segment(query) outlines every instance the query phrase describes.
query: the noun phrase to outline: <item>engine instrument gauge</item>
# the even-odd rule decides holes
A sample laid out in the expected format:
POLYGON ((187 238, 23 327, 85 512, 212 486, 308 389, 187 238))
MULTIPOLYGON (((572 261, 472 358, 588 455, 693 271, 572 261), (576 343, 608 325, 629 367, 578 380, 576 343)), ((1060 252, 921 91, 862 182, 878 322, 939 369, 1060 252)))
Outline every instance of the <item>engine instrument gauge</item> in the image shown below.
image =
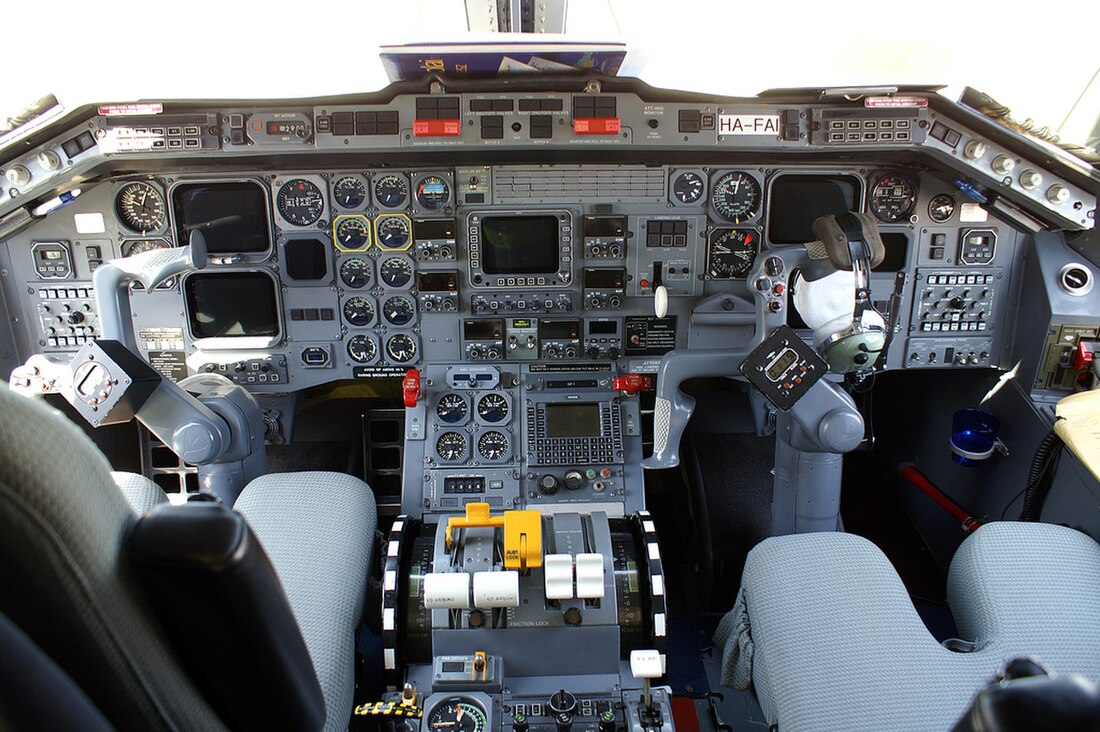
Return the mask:
POLYGON ((871 188, 869 199, 869 205, 872 213, 881 221, 888 223, 896 223, 908 217, 915 207, 917 191, 916 183, 907 176, 896 174, 887 174, 877 178, 871 188))
POLYGON ((165 200, 157 188, 146 182, 132 182, 122 188, 116 200, 116 212, 124 225, 133 231, 143 233, 159 230, 164 225, 166 218, 165 200))
POLYGON ((440 177, 436 175, 428 175, 419 180, 415 189, 416 202, 424 209, 435 210, 442 208, 450 200, 450 192, 448 184, 440 177))
MULTIPOLYGON (((465 435, 459 432, 449 431, 443 433, 437 438, 436 447, 437 453, 442 460, 452 462, 465 458, 468 445, 468 441, 465 435)), ((466 726, 456 726, 452 729, 461 730, 466 730, 466 726)), ((443 725, 438 727, 433 724, 431 728, 435 730, 442 729, 443 725)), ((463 713, 457 712, 460 719, 463 713)))
POLYGON ((378 216, 375 221, 376 237, 379 248, 387 250, 396 251, 407 249, 411 244, 411 229, 410 220, 403 213, 378 216))
POLYGON ((400 256, 392 256, 382 261, 379 270, 379 274, 380 278, 386 286, 397 288, 406 286, 412 279, 413 270, 411 262, 405 258, 400 256))
POLYGON ((756 231, 739 229, 716 229, 709 235, 707 253, 707 274, 710 279, 729 279, 746 276, 755 262, 759 237, 756 231))
POLYGON ((359 289, 369 285, 371 278, 371 266, 369 261, 365 259, 357 257, 353 257, 344 260, 341 264, 339 270, 339 275, 342 283, 347 287, 353 289, 359 289))
POLYGON ((449 424, 456 424, 464 420, 468 414, 469 410, 468 404, 465 398, 459 394, 449 393, 442 396, 437 404, 436 412, 440 420, 449 424))
POLYGON ((704 189, 704 182, 702 177, 694 172, 688 171, 680 174, 673 182, 672 191, 675 200, 682 204, 689 204, 698 201, 702 196, 704 189))
POLYGON ((944 223, 950 220, 955 213, 956 203, 954 197, 948 194, 938 194, 930 200, 928 209, 929 217, 935 222, 940 223, 944 223))
POLYGON ((337 248, 341 251, 363 251, 369 248, 371 243, 371 228, 369 220, 365 217, 358 215, 336 216, 333 227, 334 240, 337 248))
POLYGON ((373 337, 365 334, 357 334, 350 338, 347 345, 347 352, 350 359, 357 363, 366 363, 374 360, 377 356, 377 345, 373 337))
POLYGON ((502 394, 490 393, 481 397, 477 404, 477 412, 479 417, 486 422, 493 423, 498 423, 507 418, 509 409, 507 400, 502 394))
POLYGON ((142 240, 123 241, 121 248, 122 257, 127 257, 159 249, 165 249, 170 248, 170 244, 164 239, 148 239, 142 240))
POLYGON ((484 433, 477 439, 477 447, 479 455, 486 460, 494 461, 502 459, 508 453, 509 447, 509 441, 507 436, 503 432, 496 430, 492 430, 484 433))
POLYGON ((433 707, 427 715, 427 727, 433 732, 486 732, 487 726, 487 719, 484 710, 471 700, 460 697, 454 697, 441 702, 433 707))
POLYGON ((302 179, 295 179, 287 182, 280 188, 276 199, 278 211, 285 220, 292 224, 299 226, 308 226, 317 222, 320 218, 324 208, 324 200, 320 189, 312 182, 302 179))
POLYGON ((375 314, 374 306, 370 299, 359 296, 355 296, 345 301, 342 310, 345 320, 351 325, 357 327, 367 326, 373 321, 375 314))
POLYGON ((336 181, 333 187, 333 198, 340 207, 347 209, 357 209, 364 203, 367 197, 367 192, 365 184, 360 178, 352 176, 345 176, 336 181))
POLYGON ((389 298, 384 302, 382 310, 383 316, 388 323, 397 326, 402 326, 407 324, 412 320, 415 315, 415 306, 409 298, 403 295, 397 295, 389 298))
POLYGON ((399 208, 405 204, 409 195, 409 185, 404 176, 395 174, 386 174, 376 179, 374 186, 374 197, 378 205, 385 208, 399 208))
POLYGON ((417 356, 417 345, 416 341, 412 335, 405 333, 393 334, 387 341, 386 346, 386 353, 394 362, 401 363, 406 363, 411 361, 417 356))
POLYGON ((752 176, 743 171, 734 171, 723 174, 713 185, 710 199, 714 211, 722 218, 733 223, 741 223, 755 217, 759 212, 761 197, 760 186, 752 176))

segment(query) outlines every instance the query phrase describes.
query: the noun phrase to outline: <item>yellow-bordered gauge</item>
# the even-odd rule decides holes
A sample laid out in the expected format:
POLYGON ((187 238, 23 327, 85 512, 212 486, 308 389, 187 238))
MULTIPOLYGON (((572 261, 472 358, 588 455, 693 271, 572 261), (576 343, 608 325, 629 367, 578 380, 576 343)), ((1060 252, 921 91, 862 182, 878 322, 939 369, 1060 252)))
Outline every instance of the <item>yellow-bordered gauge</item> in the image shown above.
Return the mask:
POLYGON ((370 220, 365 216, 356 214, 336 216, 333 221, 333 238, 336 248, 343 252, 358 252, 365 251, 370 248, 372 241, 370 220))
POLYGON ((406 214, 381 214, 375 220, 375 233, 379 248, 388 251, 403 251, 409 249, 412 245, 412 221, 406 214))

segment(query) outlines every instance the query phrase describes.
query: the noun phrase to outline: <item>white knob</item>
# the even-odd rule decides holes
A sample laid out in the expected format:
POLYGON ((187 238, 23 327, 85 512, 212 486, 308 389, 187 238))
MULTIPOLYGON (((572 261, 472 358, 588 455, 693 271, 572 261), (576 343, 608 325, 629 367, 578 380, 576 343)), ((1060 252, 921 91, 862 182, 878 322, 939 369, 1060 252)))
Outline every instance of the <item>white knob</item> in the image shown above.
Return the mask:
POLYGON ((60 157, 56 153, 51 150, 46 150, 39 153, 36 157, 37 161, 42 168, 48 171, 55 171, 59 169, 61 165, 60 157))
POLYGON ((977 160, 982 158, 987 151, 987 147, 984 142, 977 140, 970 140, 964 148, 964 153, 965 157, 971 160, 977 160))
POLYGON ((1070 191, 1064 186, 1060 184, 1054 184, 1047 189, 1046 196, 1049 202, 1056 204, 1061 204, 1067 201, 1070 197, 1070 191))
POLYGON ((668 310, 668 293, 667 288, 663 285, 658 285, 654 292, 654 310, 656 317, 661 318, 666 317, 668 310))
POLYGON ((1032 190, 1038 187, 1042 181, 1042 176, 1039 172, 1029 168, 1021 173, 1019 179, 1020 185, 1027 190, 1032 190))
POLYGON ((1015 161, 1010 157, 1004 154, 1000 154, 993 158, 991 165, 994 172, 1000 175, 1005 175, 1011 172, 1015 166, 1015 161))
POLYGON ((31 180, 31 173, 24 165, 14 165, 6 171, 6 178, 11 185, 18 187, 22 187, 28 184, 31 180))
POLYGON ((665 658, 659 651, 651 649, 631 650, 630 661, 631 671, 633 676, 638 679, 652 679, 662 677, 665 672, 665 658))

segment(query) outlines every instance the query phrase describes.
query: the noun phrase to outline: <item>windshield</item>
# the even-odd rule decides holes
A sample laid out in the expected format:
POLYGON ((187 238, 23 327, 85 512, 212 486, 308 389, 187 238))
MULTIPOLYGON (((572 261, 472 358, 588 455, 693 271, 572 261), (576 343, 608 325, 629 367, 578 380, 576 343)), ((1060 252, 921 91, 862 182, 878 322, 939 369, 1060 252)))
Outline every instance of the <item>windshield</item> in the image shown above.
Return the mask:
MULTIPOLYGON (((568 4, 566 35, 575 40, 624 42, 631 53, 619 74, 639 77, 654 86, 750 97, 767 88, 899 84, 948 85, 944 93, 956 100, 964 85, 980 89, 1011 109, 1016 120, 1032 119, 1067 141, 1086 144, 1093 138, 1100 113, 1100 48, 1080 31, 1097 20, 1094 2, 1053 0, 1032 11, 1002 11, 987 4, 934 1, 905 6, 905 13, 885 14, 882 1, 831 3, 792 0, 782 3, 631 0, 575 0, 568 4)), ((380 44, 469 39, 465 4, 459 0, 419 0, 387 3, 367 2, 145 4, 109 0, 57 27, 42 3, 16 2, 5 6, 5 27, 24 31, 5 35, 8 69, 0 93, 0 114, 6 118, 51 92, 69 109, 89 102, 147 99, 303 97, 373 91, 389 83, 377 54, 380 44), (38 27, 56 34, 46 53, 38 27)))

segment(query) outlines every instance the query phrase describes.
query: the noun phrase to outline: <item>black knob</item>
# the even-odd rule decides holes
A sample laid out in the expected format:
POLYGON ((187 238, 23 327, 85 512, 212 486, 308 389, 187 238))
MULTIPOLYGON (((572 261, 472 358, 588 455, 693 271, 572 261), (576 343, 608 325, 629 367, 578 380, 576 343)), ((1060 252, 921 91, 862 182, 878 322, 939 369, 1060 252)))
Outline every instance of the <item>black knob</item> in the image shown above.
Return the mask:
POLYGON ((572 715, 570 714, 562 713, 555 716, 555 724, 557 732, 570 732, 572 725, 572 715))
POLYGON ((67 319, 69 324, 79 324, 84 322, 85 318, 84 314, 80 312, 73 312, 68 315, 67 319))
POLYGON ((552 495, 557 493, 560 488, 560 483, 558 477, 552 474, 545 474, 540 478, 538 486, 540 491, 541 492, 546 495, 552 495))
POLYGON ((586 350, 586 354, 588 358, 593 360, 598 358, 600 354, 600 350, 597 346, 593 345, 586 350))
POLYGON ((513 732, 528 732, 529 726, 526 715, 522 714, 514 714, 512 728, 513 732))
POLYGON ((564 483, 564 487, 569 490, 576 490, 582 487, 585 483, 585 479, 581 472, 576 470, 571 470, 565 473, 563 481, 564 483))
POLYGON ((619 348, 613 347, 609 348, 607 354, 609 359, 614 360, 618 360, 620 353, 619 348))
POLYGON ((556 716, 563 714, 567 714, 571 716, 575 713, 577 706, 577 701, 575 695, 563 689, 561 689, 550 696, 547 703, 549 709, 552 714, 556 716))
POLYGON ((607 709, 599 716, 599 732, 615 732, 616 728, 615 714, 613 710, 607 709))

